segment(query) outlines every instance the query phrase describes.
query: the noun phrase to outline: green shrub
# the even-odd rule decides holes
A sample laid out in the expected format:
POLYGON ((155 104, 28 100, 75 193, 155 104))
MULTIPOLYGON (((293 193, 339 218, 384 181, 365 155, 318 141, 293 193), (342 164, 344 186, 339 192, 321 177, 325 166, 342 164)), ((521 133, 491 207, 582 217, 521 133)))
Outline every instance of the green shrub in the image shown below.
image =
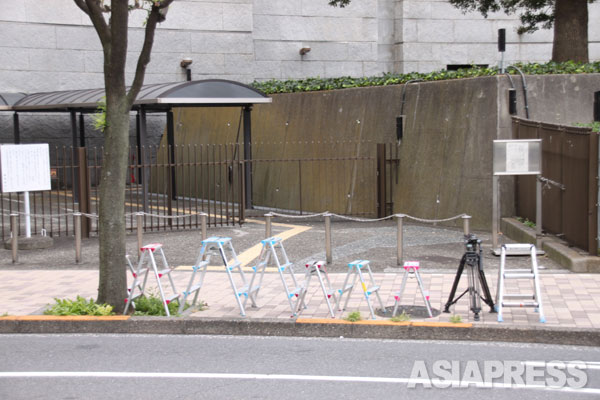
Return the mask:
POLYGON ((403 311, 401 314, 391 318, 391 321, 394 322, 405 322, 410 320, 411 318, 410 314, 407 314, 405 310, 403 310, 403 311))
POLYGON ((59 316, 74 315, 84 315, 101 316, 114 315, 113 311, 113 307, 107 304, 97 304, 92 298, 88 301, 79 295, 75 300, 55 298, 55 304, 48 309, 44 311, 44 315, 55 315, 59 316))
MULTIPOLYGON (((483 67, 473 66, 472 68, 449 71, 443 70, 426 73, 411 73, 401 74, 387 73, 380 76, 354 78, 350 77, 328 78, 309 78, 297 80, 272 80, 261 82, 252 82, 253 87, 267 94, 318 91, 361 87, 382 86, 402 84, 412 80, 433 81, 490 76, 496 76, 500 72, 497 67, 483 67)), ((599 73, 600 73, 600 61, 589 63, 580 63, 570 61, 561 63, 551 62, 543 64, 534 63, 528 64, 517 63, 515 66, 527 75, 599 73)), ((515 68, 509 67, 505 70, 512 74, 518 73, 515 68)))
POLYGON ((360 311, 356 311, 349 313, 347 317, 345 318, 344 319, 351 322, 356 322, 362 320, 362 317, 360 311))
POLYGON ((461 323, 462 321, 462 317, 459 315, 455 315, 457 314, 450 316, 450 322, 453 323, 461 323))
MULTIPOLYGON (((135 299, 135 311, 133 315, 138 316, 167 316, 161 298, 154 293, 149 293, 148 297, 145 295, 135 299)), ((171 316, 178 316, 179 302, 174 300, 167 305, 171 316)), ((202 310, 205 305, 206 304, 201 301, 199 306, 202 310)), ((187 302, 184 307, 184 310, 188 309, 190 306, 187 302)))

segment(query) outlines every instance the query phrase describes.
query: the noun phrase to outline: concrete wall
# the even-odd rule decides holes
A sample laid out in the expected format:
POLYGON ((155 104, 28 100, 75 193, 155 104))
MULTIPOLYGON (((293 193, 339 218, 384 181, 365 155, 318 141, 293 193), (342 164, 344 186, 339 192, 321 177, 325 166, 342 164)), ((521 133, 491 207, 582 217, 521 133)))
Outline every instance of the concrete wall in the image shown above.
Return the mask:
MULTIPOLYGON (((485 19, 478 13, 463 14, 444 0, 355 0, 346 8, 331 8, 326 0, 178 0, 171 7, 166 21, 157 30, 152 59, 146 75, 146 83, 180 81, 185 79, 185 71, 178 65, 183 57, 193 58, 192 70, 194 79, 222 77, 247 83, 253 80, 344 76, 370 76, 388 72, 423 72, 444 68, 449 64, 496 64, 499 58, 496 49, 497 28, 507 28, 506 62, 523 61, 547 61, 551 55, 552 32, 547 30, 525 35, 516 35, 517 17, 496 13, 485 19), (302 57, 298 50, 309 46, 312 50, 302 57)), ((0 92, 32 92, 103 87, 103 61, 99 40, 87 16, 77 8, 72 0, 0 0, 0 92)), ((133 12, 130 20, 128 79, 133 79, 136 57, 142 45, 144 12, 133 12)), ((600 27, 590 22, 590 58, 600 59, 600 27)), ((600 19, 600 3, 589 4, 591 22, 600 19)))
MULTIPOLYGON (((406 89, 404 138, 399 148, 400 163, 398 185, 394 186, 394 212, 400 212, 423 218, 445 218, 463 213, 472 215, 474 228, 491 228, 492 140, 511 138, 511 117, 508 112, 508 90, 512 85, 506 76, 411 84, 406 89)), ((401 114, 403 85, 320 92, 274 95, 272 104, 256 106, 253 112, 253 142, 264 145, 256 147, 265 150, 252 154, 256 158, 283 158, 331 156, 337 153, 325 153, 327 147, 316 142, 369 141, 375 143, 395 141, 396 117, 401 114), (304 142, 304 152, 297 151, 304 142)), ((571 76, 527 76, 530 118, 551 122, 591 122, 593 92, 600 90, 600 74, 571 76)), ((187 109, 176 112, 176 143, 225 143, 237 140, 239 109, 187 109)), ((255 188, 257 204, 293 209, 297 206, 296 194, 284 195, 287 181, 293 187, 297 181, 296 175, 280 172, 281 165, 274 165, 272 169, 259 171, 255 188)), ((512 178, 501 179, 502 211, 503 216, 514 216, 514 191, 512 178)), ((525 115, 522 81, 516 76, 511 76, 518 93, 518 116, 525 115)), ((350 150, 353 155, 373 155, 368 143, 350 150)), ((348 184, 344 174, 337 174, 344 183, 337 187, 345 196, 348 184)), ((304 189, 303 202, 305 207, 311 202, 306 196, 310 189, 304 189)), ((315 188, 312 196, 319 196, 319 188, 315 188)), ((315 211, 328 210, 327 205, 315 211)), ((335 173, 330 182, 336 182, 335 173)), ((321 168, 323 175, 329 170, 321 168)), ((328 196, 338 195, 330 191, 328 196)))

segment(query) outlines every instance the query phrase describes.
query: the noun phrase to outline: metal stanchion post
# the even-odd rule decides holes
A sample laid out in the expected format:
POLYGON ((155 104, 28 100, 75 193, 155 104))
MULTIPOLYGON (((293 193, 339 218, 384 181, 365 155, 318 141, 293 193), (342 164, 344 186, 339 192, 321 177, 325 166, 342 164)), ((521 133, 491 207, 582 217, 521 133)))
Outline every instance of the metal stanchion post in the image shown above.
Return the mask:
POLYGON ((266 214, 265 215, 266 220, 265 231, 265 237, 268 238, 272 236, 271 224, 273 215, 270 213, 266 214))
POLYGON ((462 217, 463 221, 463 225, 464 237, 469 236, 470 232, 470 222, 471 216, 467 215, 463 215, 462 217))
POLYGON ((12 247, 12 262, 17 264, 18 260, 18 224, 17 222, 18 214, 11 214, 10 217, 12 237, 11 243, 12 247))
POLYGON ((332 262, 331 239, 331 214, 327 213, 324 214, 325 220, 325 233, 326 239, 325 237, 326 247, 326 260, 327 264, 331 264, 332 262))
POLYGON ((204 240, 207 238, 207 215, 206 213, 202 213, 201 216, 201 239, 204 240))
POLYGON ((405 215, 403 214, 396 214, 397 224, 397 266, 401 266, 403 261, 403 219, 405 215))
POLYGON ((143 218, 144 212, 140 212, 136 214, 136 223, 138 251, 138 260, 141 255, 141 249, 143 246, 143 218))
POLYGON ((74 222, 75 245, 75 259, 76 263, 80 263, 81 261, 81 233, 82 235, 81 228, 81 213, 75 213, 73 214, 74 222))

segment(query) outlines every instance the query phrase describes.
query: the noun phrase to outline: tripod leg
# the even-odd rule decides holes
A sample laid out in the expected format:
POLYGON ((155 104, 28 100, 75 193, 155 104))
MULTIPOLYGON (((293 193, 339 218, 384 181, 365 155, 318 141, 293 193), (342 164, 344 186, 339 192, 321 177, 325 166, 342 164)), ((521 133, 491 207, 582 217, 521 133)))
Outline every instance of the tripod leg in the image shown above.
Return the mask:
POLYGON ((467 263, 469 268, 468 273, 468 283, 469 287, 468 291, 470 296, 471 310, 474 314, 474 320, 478 322, 480 318, 479 314, 481 310, 481 304, 479 290, 479 282, 476 276, 477 272, 476 267, 471 260, 467 263))
POLYGON ((481 254, 480 253, 478 264, 478 273, 481 286, 483 293, 483 299, 486 304, 490 307, 490 313, 495 313, 496 312, 493 299, 492 299, 490 290, 483 270, 481 254))
POLYGON ((448 300, 445 306, 444 311, 446 313, 450 313, 449 308, 453 303, 454 305, 455 300, 454 300, 456 292, 464 267, 466 259, 466 255, 463 255, 458 268, 448 300))

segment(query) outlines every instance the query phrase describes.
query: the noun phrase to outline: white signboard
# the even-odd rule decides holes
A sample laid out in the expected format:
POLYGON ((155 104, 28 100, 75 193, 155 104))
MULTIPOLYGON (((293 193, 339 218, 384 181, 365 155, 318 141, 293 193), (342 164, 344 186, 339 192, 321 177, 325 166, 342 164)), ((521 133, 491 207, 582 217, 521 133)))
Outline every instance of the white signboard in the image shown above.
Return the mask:
POLYGON ((541 174, 541 139, 527 139, 523 140, 493 140, 493 169, 494 175, 534 175, 541 174))
POLYGON ((51 190, 50 165, 49 148, 48 144, 27 144, 25 145, 0 145, 0 169, 2 190, 4 193, 13 192, 21 192, 51 190))

